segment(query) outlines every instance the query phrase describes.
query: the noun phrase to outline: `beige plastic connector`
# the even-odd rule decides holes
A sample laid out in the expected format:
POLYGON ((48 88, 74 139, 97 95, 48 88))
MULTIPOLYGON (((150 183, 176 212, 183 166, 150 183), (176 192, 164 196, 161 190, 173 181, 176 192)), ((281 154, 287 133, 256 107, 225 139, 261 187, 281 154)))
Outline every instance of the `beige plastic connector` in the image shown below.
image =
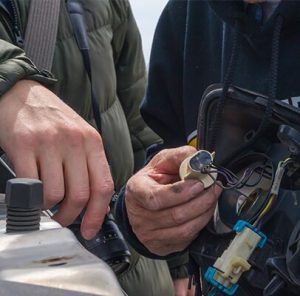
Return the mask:
POLYGON ((206 153, 205 154, 210 156, 212 162, 214 158, 215 154, 209 152, 205 150, 199 150, 193 155, 185 159, 181 164, 179 171, 180 178, 183 180, 190 179, 194 179, 198 180, 202 182, 204 186, 204 188, 207 188, 211 186, 215 181, 217 177, 217 173, 215 172, 211 173, 211 176, 200 171, 192 168, 190 162, 194 157, 196 157, 202 153, 206 153))
POLYGON ((255 232, 246 226, 241 232, 237 233, 234 239, 229 246, 227 250, 225 250, 221 257, 218 258, 213 267, 217 270, 215 274, 214 279, 225 287, 230 289, 233 285, 237 283, 242 273, 249 270, 252 266, 247 261, 262 238, 255 232))

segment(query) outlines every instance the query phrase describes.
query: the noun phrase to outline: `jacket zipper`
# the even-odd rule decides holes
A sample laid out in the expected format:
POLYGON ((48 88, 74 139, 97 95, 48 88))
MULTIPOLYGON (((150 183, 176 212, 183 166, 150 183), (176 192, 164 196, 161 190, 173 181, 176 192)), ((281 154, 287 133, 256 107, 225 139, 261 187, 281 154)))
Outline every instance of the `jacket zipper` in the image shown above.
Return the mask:
POLYGON ((19 18, 19 14, 18 14, 16 5, 14 0, 9 0, 9 1, 11 5, 13 14, 12 25, 13 32, 17 46, 23 48, 24 44, 24 40, 22 36, 21 29, 20 21, 19 18))

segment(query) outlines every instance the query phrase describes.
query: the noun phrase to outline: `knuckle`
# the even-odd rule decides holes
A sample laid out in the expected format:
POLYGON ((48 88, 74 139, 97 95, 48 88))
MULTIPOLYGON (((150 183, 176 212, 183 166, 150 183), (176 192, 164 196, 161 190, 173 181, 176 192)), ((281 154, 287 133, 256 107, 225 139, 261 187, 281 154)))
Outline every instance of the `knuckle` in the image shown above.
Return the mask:
POLYGON ((96 192, 101 194, 105 196, 106 197, 111 198, 112 194, 113 196, 114 188, 114 184, 112 180, 113 179, 105 179, 102 184, 98 184, 94 186, 96 186, 94 189, 96 192))
POLYGON ((163 162, 167 159, 168 159, 170 153, 170 149, 163 149, 160 154, 159 152, 158 154, 161 162, 163 162))
POLYGON ((162 162, 166 159, 168 154, 168 150, 166 149, 164 149, 160 151, 150 160, 149 165, 155 166, 157 165, 161 162, 162 162))
POLYGON ((56 204, 62 200, 64 196, 65 192, 64 189, 52 189, 50 190, 45 192, 44 194, 45 198, 44 197, 45 201, 44 203, 48 205, 48 204, 52 205, 56 204))
POLYGON ((21 145, 27 147, 31 148, 35 146, 37 141, 37 138, 34 133, 32 133, 25 131, 23 131, 19 133, 15 136, 15 141, 17 146, 21 145))
POLYGON ((96 228, 100 226, 103 221, 103 216, 96 212, 92 213, 89 213, 88 216, 88 226, 92 228, 96 228))
POLYGON ((136 188, 137 188, 136 184, 138 183, 138 172, 137 174, 132 176, 128 181, 126 185, 125 192, 126 196, 128 195, 130 197, 135 197, 137 192, 136 188))
POLYGON ((83 145, 84 141, 84 137, 82 129, 79 128, 81 127, 76 126, 72 126, 71 128, 69 125, 68 130, 66 133, 68 142, 68 144, 73 148, 81 147, 83 145))
POLYGON ((129 180, 126 185, 125 192, 126 198, 127 196, 130 197, 134 194, 135 190, 134 191, 135 186, 133 185, 134 183, 133 181, 134 177, 133 177, 130 179, 129 180))
POLYGON ((159 154, 163 157, 165 157, 168 153, 169 150, 168 149, 164 149, 160 151, 159 154))
POLYGON ((152 211, 157 211, 161 209, 161 203, 160 199, 161 197, 161 193, 159 189, 155 186, 148 186, 146 190, 141 184, 142 184, 140 177, 139 177, 137 172, 137 174, 128 180, 125 192, 126 200, 131 203, 134 204, 138 204, 142 206, 142 208, 152 211))
POLYGON ((95 129, 91 127, 91 128, 88 129, 86 133, 87 137, 87 139, 93 143, 98 144, 96 145, 102 144, 102 140, 101 136, 96 129, 95 129))
POLYGON ((74 205, 79 207, 84 205, 88 202, 90 194, 90 192, 89 188, 82 188, 84 189, 75 190, 74 192, 70 192, 70 199, 71 201, 74 205))
POLYGON ((192 154, 196 152, 198 150, 192 146, 188 145, 184 145, 186 146, 182 146, 182 148, 181 148, 183 151, 184 152, 187 154, 192 154))
POLYGON ((40 145, 44 145, 47 147, 52 147, 56 145, 57 145, 57 141, 59 141, 59 133, 57 130, 53 129, 47 129, 43 131, 40 131, 38 136, 37 137, 38 140, 40 145))
POLYGON ((180 234, 181 237, 183 241, 190 241, 194 239, 196 235, 197 231, 195 226, 193 225, 185 225, 182 230, 180 234))
POLYGON ((176 225, 180 225, 185 222, 185 214, 183 210, 179 208, 175 208, 177 207, 171 209, 171 216, 173 220, 176 225))
POLYGON ((157 211, 161 209, 160 194, 159 190, 156 188, 152 188, 145 196, 146 198, 148 209, 153 211, 157 211))

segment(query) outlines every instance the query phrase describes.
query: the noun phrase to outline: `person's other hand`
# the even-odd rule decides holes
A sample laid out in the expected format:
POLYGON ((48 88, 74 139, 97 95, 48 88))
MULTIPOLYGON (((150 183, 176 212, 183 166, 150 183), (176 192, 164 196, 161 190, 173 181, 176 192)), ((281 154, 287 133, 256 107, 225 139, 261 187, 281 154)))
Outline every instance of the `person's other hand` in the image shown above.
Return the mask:
POLYGON ((35 178, 43 180, 44 194, 44 208, 50 208, 60 202, 59 211, 54 215, 54 219, 64 226, 70 225, 86 206, 86 210, 81 227, 82 235, 87 239, 94 237, 101 226, 113 192, 113 182, 105 155, 101 137, 97 131, 52 92, 35 81, 24 80, 19 82, 10 90, 1 97, 0 104, 0 145, 6 153, 12 164, 17 177, 35 178))
POLYGON ((191 155, 197 151, 188 145, 180 148, 164 150, 159 153, 141 170, 130 179, 127 184, 125 194, 125 200, 129 221, 136 236, 151 252, 162 256, 185 249, 197 236, 199 232, 208 222, 212 216, 215 208, 216 202, 221 191, 220 186, 216 185, 204 190, 202 182, 194 180, 179 181, 179 175, 178 173, 181 162, 187 157, 191 155))
POLYGON ((188 287, 189 283, 189 278, 180 278, 173 280, 174 289, 175 293, 175 296, 194 296, 195 294, 195 287, 196 286, 192 285, 190 290, 188 287))

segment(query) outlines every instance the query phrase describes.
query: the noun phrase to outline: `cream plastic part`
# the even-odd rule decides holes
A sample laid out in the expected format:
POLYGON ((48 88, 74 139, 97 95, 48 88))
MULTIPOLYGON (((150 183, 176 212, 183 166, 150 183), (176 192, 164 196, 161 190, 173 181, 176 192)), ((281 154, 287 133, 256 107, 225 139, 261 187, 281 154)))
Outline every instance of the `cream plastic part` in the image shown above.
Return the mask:
MULTIPOLYGON (((198 180, 203 183, 205 189, 211 186, 212 186, 215 181, 217 177, 217 172, 211 173, 211 177, 207 174, 202 174, 201 172, 193 170, 190 166, 190 160, 202 150, 200 150, 191 156, 187 158, 181 163, 179 171, 179 175, 182 180, 190 179, 194 179, 198 180)), ((214 153, 211 153, 212 160, 214 157, 214 153)))
POLYGON ((247 271, 252 267, 247 261, 262 238, 256 233, 246 226, 241 232, 237 233, 234 239, 229 246, 227 250, 225 250, 221 257, 218 258, 213 267, 217 270, 215 274, 214 279, 225 287, 230 289, 233 284, 236 284, 243 272, 247 271))

